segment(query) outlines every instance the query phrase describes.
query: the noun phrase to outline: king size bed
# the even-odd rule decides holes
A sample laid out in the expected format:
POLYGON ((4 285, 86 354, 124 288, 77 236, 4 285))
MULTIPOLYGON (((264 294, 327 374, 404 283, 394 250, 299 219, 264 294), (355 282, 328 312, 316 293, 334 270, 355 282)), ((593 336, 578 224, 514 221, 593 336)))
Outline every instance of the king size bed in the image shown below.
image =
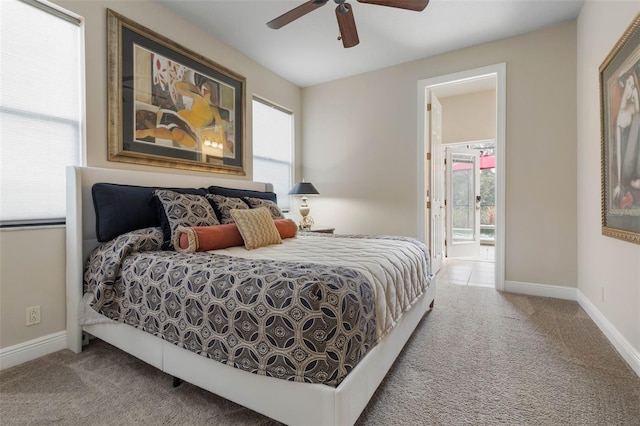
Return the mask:
MULTIPOLYGON (((291 224, 279 218, 278 208, 265 209, 273 190, 269 184, 241 180, 70 166, 67 170, 67 346, 76 353, 82 350, 83 332, 111 344, 169 374, 289 425, 347 425, 355 422, 425 313, 434 306, 435 278, 430 272, 428 251, 422 242, 405 237, 341 236, 282 230, 291 224), (206 200, 197 220, 212 216, 213 223, 174 220, 177 200, 206 200), (256 221, 245 227, 244 216, 252 218, 259 213, 268 215, 265 227, 279 233, 271 243, 250 245, 256 221), (206 247, 204 232, 217 232, 229 228, 242 237, 239 244, 206 247), (221 218, 230 211, 235 220, 225 224, 221 218), (242 206, 225 212, 231 199, 242 206)), ((266 231, 261 228, 256 231, 261 237, 266 231)))

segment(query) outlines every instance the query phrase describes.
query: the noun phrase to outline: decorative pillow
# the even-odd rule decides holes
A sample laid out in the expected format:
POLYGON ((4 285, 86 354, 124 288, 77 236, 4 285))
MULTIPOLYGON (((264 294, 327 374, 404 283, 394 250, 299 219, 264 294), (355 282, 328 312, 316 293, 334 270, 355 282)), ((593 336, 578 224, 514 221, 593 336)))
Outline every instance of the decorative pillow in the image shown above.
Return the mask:
POLYGON ((154 195, 163 206, 165 215, 160 217, 161 226, 164 233, 163 250, 169 250, 173 249, 174 236, 178 226, 185 226, 189 227, 198 226, 202 226, 219 225, 219 222, 211 205, 205 196, 188 194, 181 194, 177 192, 169 190, 155 190, 154 195))
POLYGON ((92 195, 96 218, 96 234, 98 241, 103 242, 109 241, 124 233, 143 228, 160 226, 160 218, 165 214, 161 203, 149 202, 155 199, 154 191, 158 189, 166 189, 181 193, 204 195, 208 192, 204 189, 192 188, 166 188, 128 185, 108 183, 97 183, 92 186, 92 195))
POLYGON ((281 239, 294 238, 297 234, 298 226, 293 220, 289 219, 274 219, 274 223, 280 235, 281 239))
MULTIPOLYGON (((211 226, 187 227, 179 226, 176 232, 174 242, 176 251, 192 253, 226 248, 244 245, 244 240, 238 229, 237 224, 230 224, 211 226)), ((292 238, 296 236, 298 229, 296 223, 289 219, 278 219, 273 221, 277 229, 281 239, 292 238)))
POLYGON ((97 240, 101 242, 109 241, 124 233, 136 230, 160 225, 157 213, 148 203, 154 188, 104 183, 97 183, 92 186, 92 195, 96 219, 96 232, 97 240))
POLYGON ((282 243, 281 238, 273 219, 269 211, 265 206, 260 208, 252 209, 231 210, 231 215, 235 221, 239 231, 243 238, 245 247, 250 250, 269 245, 282 243))
POLYGON ((208 193, 212 194, 221 195, 229 197, 239 198, 250 197, 254 198, 267 199, 277 203, 277 195, 273 192, 266 192, 250 190, 239 189, 235 189, 217 186, 211 186, 207 188, 208 193))
POLYGON ((218 218, 221 224, 226 224, 235 223, 234 219, 231 217, 230 212, 233 209, 247 209, 250 207, 246 202, 239 198, 225 196, 213 194, 207 194, 206 198, 211 201, 218 218))
POLYGON ((285 217, 280 209, 277 204, 270 200, 249 197, 245 197, 246 201, 252 209, 260 207, 267 207, 271 214, 274 219, 284 219, 285 217))
POLYGON ((212 250, 244 245, 244 241, 235 223, 212 226, 187 227, 179 226, 176 231, 174 242, 175 250, 181 252, 195 252, 212 250))

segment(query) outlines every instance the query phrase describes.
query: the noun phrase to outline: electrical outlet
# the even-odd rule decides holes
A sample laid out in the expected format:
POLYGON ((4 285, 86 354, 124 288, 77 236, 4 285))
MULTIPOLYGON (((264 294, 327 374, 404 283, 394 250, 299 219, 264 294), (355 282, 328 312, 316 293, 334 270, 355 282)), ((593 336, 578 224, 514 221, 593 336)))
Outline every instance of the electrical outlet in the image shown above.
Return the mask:
POLYGON ((29 326, 33 325, 38 324, 41 322, 41 317, 40 306, 32 306, 34 307, 30 307, 26 308, 26 325, 29 326))

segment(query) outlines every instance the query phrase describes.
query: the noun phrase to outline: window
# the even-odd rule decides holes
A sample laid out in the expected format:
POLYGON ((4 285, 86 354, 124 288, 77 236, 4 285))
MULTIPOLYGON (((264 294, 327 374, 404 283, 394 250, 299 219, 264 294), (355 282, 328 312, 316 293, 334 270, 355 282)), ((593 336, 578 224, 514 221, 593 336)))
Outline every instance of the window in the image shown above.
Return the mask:
POLYGON ((253 180, 272 183, 278 199, 278 204, 283 211, 288 211, 290 207, 290 198, 288 193, 292 185, 292 179, 294 135, 293 117, 292 113, 261 99, 253 98, 253 180))
POLYGON ((33 0, 1 0, 0 5, 0 38, 2 47, 0 57, 0 226, 63 223, 66 215, 66 193, 65 165, 81 165, 84 134, 84 99, 83 28, 81 19, 70 15, 51 3, 33 0))

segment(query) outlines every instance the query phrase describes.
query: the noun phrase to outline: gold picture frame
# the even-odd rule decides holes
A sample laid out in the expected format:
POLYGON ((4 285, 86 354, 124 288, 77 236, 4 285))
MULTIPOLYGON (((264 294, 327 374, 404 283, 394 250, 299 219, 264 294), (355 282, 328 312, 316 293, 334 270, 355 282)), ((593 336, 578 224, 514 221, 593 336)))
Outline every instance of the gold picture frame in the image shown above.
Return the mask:
POLYGON ((108 47, 108 160, 146 165, 212 172, 222 174, 244 175, 245 131, 245 78, 158 34, 113 11, 107 9, 108 47))
POLYGON ((640 14, 638 14, 600 66, 599 72, 601 133, 601 194, 602 234, 634 243, 640 244, 640 87, 638 78, 640 77, 640 14))

